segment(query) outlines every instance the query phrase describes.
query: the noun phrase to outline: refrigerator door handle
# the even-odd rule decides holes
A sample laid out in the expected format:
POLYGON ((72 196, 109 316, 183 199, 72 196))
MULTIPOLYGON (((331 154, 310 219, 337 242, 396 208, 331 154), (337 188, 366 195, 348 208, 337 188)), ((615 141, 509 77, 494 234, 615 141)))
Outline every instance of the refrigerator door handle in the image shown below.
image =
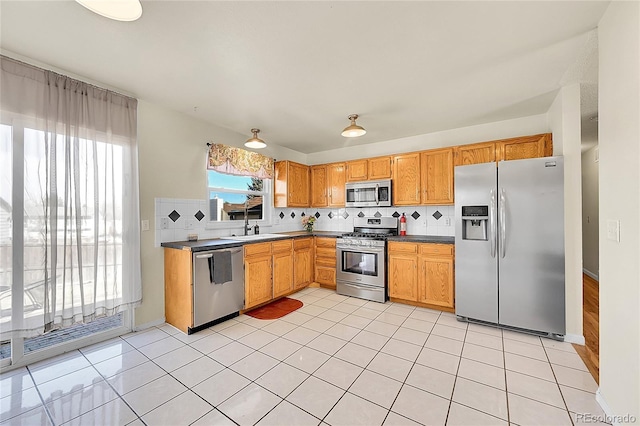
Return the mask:
POLYGON ((491 257, 495 259, 496 253, 497 234, 496 223, 496 206, 495 191, 493 188, 490 192, 491 194, 490 217, 489 216, 490 224, 489 222, 490 228, 490 235, 491 253, 491 257))
POLYGON ((499 212, 500 216, 499 218, 500 224, 500 246, 501 258, 504 258, 506 253, 506 249, 505 245, 506 241, 506 201, 505 190, 502 188, 500 192, 500 200, 499 204, 500 208, 499 212))

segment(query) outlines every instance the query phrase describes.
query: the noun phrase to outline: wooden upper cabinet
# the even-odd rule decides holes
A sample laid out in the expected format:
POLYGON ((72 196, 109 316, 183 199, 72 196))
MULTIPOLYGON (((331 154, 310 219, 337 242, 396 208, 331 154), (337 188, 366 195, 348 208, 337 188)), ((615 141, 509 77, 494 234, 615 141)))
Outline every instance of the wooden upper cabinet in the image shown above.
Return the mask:
POLYGON ((514 138, 496 141, 496 149, 497 161, 505 161, 532 158, 544 157, 553 155, 552 134, 540 134, 538 135, 514 138))
POLYGON ((328 193, 328 206, 333 207, 345 207, 345 179, 346 175, 345 170, 345 163, 335 163, 327 165, 328 185, 329 190, 328 193))
POLYGON ((324 164, 317 166, 312 166, 310 170, 311 176, 311 188, 310 195, 312 207, 326 207, 328 204, 328 191, 327 168, 324 164))
POLYGON ((454 148, 455 162, 455 166, 463 165, 467 165, 491 162, 496 162, 496 146, 495 142, 484 142, 482 143, 458 146, 454 148))
POLYGON ((334 163, 312 166, 311 169, 311 207, 345 207, 345 163, 334 163))
POLYGON ((309 198, 309 168, 308 166, 290 161, 279 161, 274 164, 274 207, 310 207, 309 198))
POLYGON ((373 180, 390 179, 392 174, 391 165, 391 156, 381 157, 371 158, 367 160, 368 164, 368 179, 373 180))
POLYGON ((350 161, 346 163, 346 182, 388 179, 390 179, 392 174, 391 160, 391 156, 386 156, 350 161))
POLYGON ((412 153, 410 154, 398 155, 393 157, 393 186, 392 190, 393 204, 397 206, 406 205, 419 205, 421 200, 420 193, 420 153, 412 153))
POLYGON ((352 161, 346 162, 346 182, 359 181, 363 181, 368 179, 368 164, 366 159, 352 161))
POLYGON ((453 148, 447 148, 422 152, 420 165, 422 194, 421 195, 422 204, 432 204, 441 205, 454 203, 454 179, 453 148))

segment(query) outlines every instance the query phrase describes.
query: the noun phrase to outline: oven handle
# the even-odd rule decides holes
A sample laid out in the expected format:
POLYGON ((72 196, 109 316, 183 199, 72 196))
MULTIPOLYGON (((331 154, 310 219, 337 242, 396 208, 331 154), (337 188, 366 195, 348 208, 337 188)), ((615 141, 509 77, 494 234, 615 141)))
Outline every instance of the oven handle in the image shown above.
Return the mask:
POLYGON ((368 290, 373 291, 380 292, 384 291, 384 288, 382 287, 375 287, 367 286, 365 287, 343 282, 340 284, 358 289, 368 290))
POLYGON ((361 253, 372 254, 384 253, 386 249, 382 248, 378 249, 374 248, 351 247, 343 246, 339 246, 338 244, 337 249, 342 250, 348 250, 361 253))

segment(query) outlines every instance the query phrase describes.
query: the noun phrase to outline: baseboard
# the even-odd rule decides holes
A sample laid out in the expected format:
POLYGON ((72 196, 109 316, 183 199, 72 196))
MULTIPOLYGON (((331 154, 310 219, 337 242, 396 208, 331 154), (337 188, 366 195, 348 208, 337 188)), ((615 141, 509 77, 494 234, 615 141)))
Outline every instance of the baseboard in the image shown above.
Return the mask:
POLYGON ((564 341, 570 343, 578 344, 584 346, 585 344, 585 338, 583 335, 571 334, 567 334, 569 333, 565 334, 564 341))
POLYGON ((157 320, 142 324, 134 327, 134 331, 140 331, 154 327, 161 325, 165 323, 165 318, 162 318, 157 320))
POLYGON ((603 411, 607 419, 603 419, 600 421, 606 421, 604 420, 611 421, 612 426, 621 425, 617 420, 613 412, 605 400, 601 393, 600 388, 598 388, 595 394, 595 398, 597 403, 599 404, 603 411))
POLYGON ((599 282, 599 277, 598 275, 593 273, 585 268, 583 268, 583 273, 586 275, 599 282))

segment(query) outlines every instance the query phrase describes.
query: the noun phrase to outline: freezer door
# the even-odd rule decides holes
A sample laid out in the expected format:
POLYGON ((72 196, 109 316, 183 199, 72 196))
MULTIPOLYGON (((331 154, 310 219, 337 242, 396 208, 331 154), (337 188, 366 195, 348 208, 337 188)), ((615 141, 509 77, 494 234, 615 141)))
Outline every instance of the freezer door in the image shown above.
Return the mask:
POLYGON ((499 223, 499 318, 500 324, 533 330, 565 335, 565 297, 563 183, 563 157, 541 158, 500 162, 498 167, 499 223))
MULTIPOLYGON (((498 323, 498 295, 496 239, 496 213, 495 196, 497 181, 497 171, 495 163, 455 166, 455 248, 456 252, 455 267, 455 297, 456 315, 494 323, 498 323), (468 219, 463 219, 463 207, 475 207, 466 209, 467 214, 471 212, 483 212, 486 205, 488 213, 486 239, 465 239, 483 237, 483 232, 463 232, 463 225, 468 219)), ((477 222, 468 224, 473 227, 481 224, 477 222)))

